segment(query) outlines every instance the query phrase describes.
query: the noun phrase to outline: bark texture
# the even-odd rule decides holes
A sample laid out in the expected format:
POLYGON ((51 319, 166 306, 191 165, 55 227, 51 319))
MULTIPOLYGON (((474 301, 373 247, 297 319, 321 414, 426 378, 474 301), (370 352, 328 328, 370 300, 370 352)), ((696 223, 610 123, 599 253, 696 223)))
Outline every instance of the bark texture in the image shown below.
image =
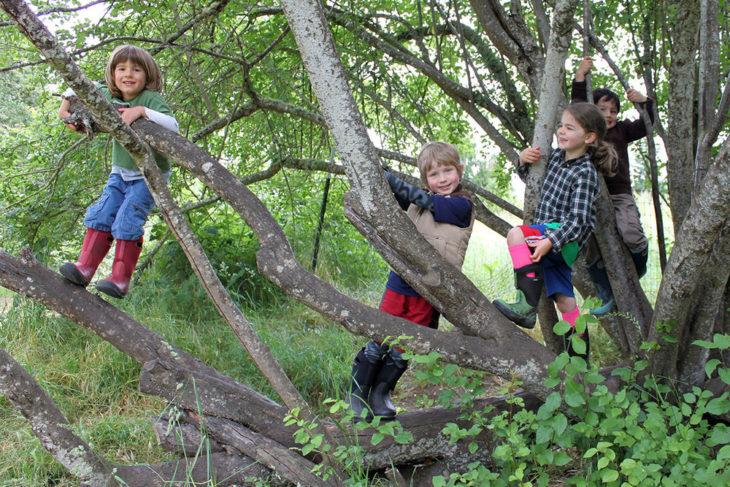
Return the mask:
MULTIPOLYGON (((692 302, 704 304, 704 297, 699 294, 706 291, 704 283, 716 278, 718 283, 727 282, 728 267, 710 267, 717 262, 718 256, 728 252, 728 240, 723 232, 727 231, 730 208, 730 193, 726 189, 730 183, 730 140, 726 140, 718 156, 706 175, 702 190, 696 195, 678 234, 657 299, 650 336, 650 340, 657 342, 661 346, 652 356, 653 371, 665 377, 676 377, 680 371, 682 361, 680 355, 683 346, 698 337, 692 336, 692 328, 697 307, 687 305, 692 302)), ((700 330, 704 330, 705 339, 708 332, 708 326, 699 326, 700 330)), ((719 297, 714 301, 718 304, 723 300, 719 297)), ((718 262, 724 262, 724 255, 718 262)))
POLYGON ((674 228, 679 229, 690 207, 694 185, 694 162, 696 125, 693 121, 696 111, 695 107, 696 93, 695 85, 696 73, 697 34, 700 20, 700 6, 698 0, 681 1, 673 0, 666 4, 674 16, 669 34, 673 40, 671 52, 671 63, 668 74, 669 83, 668 104, 668 136, 666 149, 669 157, 667 168, 669 179, 669 190, 674 228))

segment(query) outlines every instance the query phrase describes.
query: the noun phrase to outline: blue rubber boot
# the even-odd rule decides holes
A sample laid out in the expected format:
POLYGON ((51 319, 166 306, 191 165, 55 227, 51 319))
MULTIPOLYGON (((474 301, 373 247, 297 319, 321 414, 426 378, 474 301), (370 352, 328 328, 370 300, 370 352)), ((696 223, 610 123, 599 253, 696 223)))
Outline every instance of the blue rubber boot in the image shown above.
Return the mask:
POLYGON ((615 300, 605 268, 602 259, 600 259, 590 265, 586 266, 586 269, 597 291, 597 297, 601 300, 602 304, 599 308, 589 310, 590 314, 597 316, 603 315, 611 311, 615 306, 615 300))

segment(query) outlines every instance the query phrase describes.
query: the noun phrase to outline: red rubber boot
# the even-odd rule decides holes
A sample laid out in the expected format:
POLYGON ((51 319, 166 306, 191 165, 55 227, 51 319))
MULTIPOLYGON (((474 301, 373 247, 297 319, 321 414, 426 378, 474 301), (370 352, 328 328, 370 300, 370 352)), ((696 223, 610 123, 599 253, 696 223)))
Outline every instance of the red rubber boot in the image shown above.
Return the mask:
POLYGON ((88 285, 100 264, 108 252, 114 240, 110 232, 106 232, 88 228, 84 239, 81 252, 77 262, 73 263, 68 262, 63 264, 59 270, 63 277, 75 284, 84 287, 88 285))
POLYGON ((96 288, 101 292, 113 297, 121 299, 125 296, 129 288, 130 280, 139 258, 142 248, 143 240, 141 236, 138 241, 117 239, 117 243, 111 276, 97 283, 96 288))

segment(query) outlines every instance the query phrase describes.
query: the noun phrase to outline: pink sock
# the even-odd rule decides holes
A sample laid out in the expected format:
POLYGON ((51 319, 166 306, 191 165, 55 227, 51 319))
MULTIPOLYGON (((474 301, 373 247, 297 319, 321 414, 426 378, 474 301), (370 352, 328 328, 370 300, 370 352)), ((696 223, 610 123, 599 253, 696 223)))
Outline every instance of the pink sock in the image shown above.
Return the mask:
MULTIPOLYGON (((528 243, 521 243, 516 245, 508 247, 509 252, 512 260, 514 269, 518 269, 524 266, 532 264, 531 258, 531 252, 527 244, 528 243)), ((533 277, 536 275, 533 273, 528 273, 526 277, 533 277)))
MULTIPOLYGON (((579 308, 577 307, 572 311, 562 314, 562 319, 567 322, 568 322, 572 329, 573 328, 575 327, 575 322, 577 318, 580 314, 579 308)), ((580 337, 584 336, 581 333, 580 337)))

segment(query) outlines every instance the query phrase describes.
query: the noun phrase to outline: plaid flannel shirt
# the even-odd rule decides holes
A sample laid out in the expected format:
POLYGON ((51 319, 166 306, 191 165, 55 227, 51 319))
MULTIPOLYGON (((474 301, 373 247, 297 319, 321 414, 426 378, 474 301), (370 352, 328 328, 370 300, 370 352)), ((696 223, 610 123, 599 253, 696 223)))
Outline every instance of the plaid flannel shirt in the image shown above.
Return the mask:
MULTIPOLYGON (((561 223, 559 229, 546 229, 545 236, 551 240, 554 251, 559 252, 564 245, 572 241, 576 241, 580 249, 591 234, 595 224, 595 210, 594 203, 600 188, 596 170, 588 154, 565 162, 563 150, 554 149, 549 158, 540 196, 534 219, 534 224, 561 223)), ((525 181, 529 165, 518 166, 518 174, 525 181)))

